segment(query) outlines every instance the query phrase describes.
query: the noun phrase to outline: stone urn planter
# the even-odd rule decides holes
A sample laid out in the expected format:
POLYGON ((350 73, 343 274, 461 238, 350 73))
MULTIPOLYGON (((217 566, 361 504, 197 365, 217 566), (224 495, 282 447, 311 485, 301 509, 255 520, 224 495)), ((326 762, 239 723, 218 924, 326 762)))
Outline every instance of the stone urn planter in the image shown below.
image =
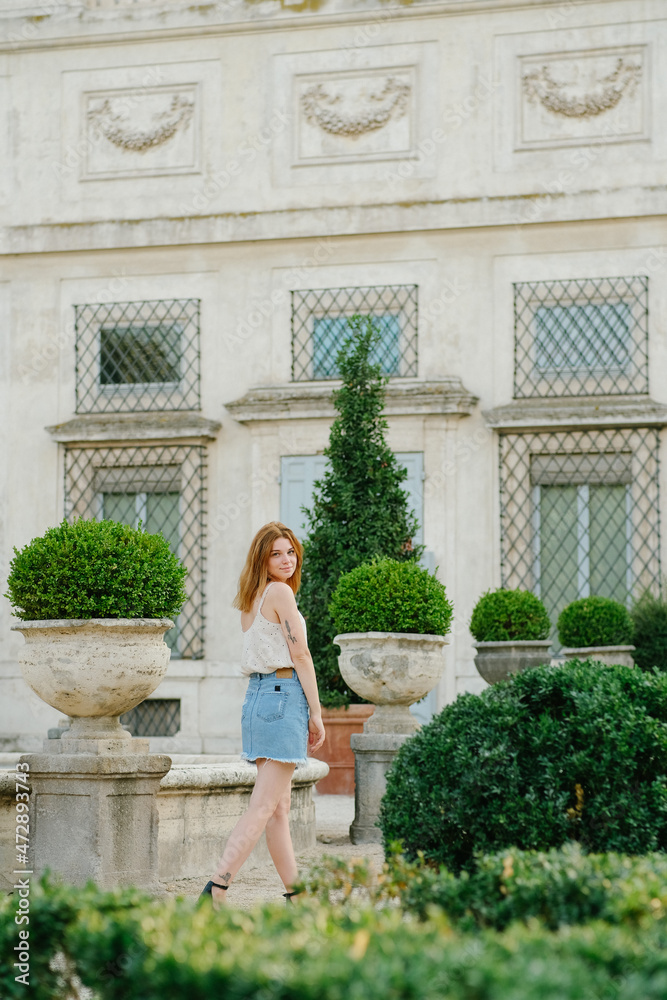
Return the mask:
POLYGON ((354 844, 381 842, 381 833, 377 824, 386 784, 386 775, 402 745, 420 727, 408 708, 432 690, 441 678, 445 665, 444 651, 453 611, 443 585, 435 576, 414 562, 383 558, 361 565, 341 577, 328 608, 338 632, 333 641, 339 648, 339 671, 351 690, 376 706, 361 732, 351 736, 351 746, 355 756, 355 818, 350 828, 350 837, 354 844))
POLYGON ((633 636, 633 622, 625 605, 615 600, 597 594, 571 602, 563 609, 558 619, 558 630, 564 656, 568 659, 594 660, 609 665, 634 666, 633 653, 636 647, 631 644, 633 636))
POLYGON ((620 665, 634 667, 633 653, 637 647, 630 645, 601 645, 599 646, 577 647, 563 647, 561 651, 567 659, 593 660, 608 665, 620 665))
POLYGON ((495 684, 527 669, 550 662, 549 654, 551 622, 546 608, 540 599, 529 591, 500 588, 484 593, 478 600, 472 612, 470 627, 476 653, 474 660, 478 673, 489 684, 495 684))
POLYGON ((168 772, 172 761, 166 754, 151 754, 149 740, 134 737, 121 726, 119 717, 155 691, 166 672, 171 653, 163 638, 185 601, 185 567, 171 551, 165 538, 116 521, 80 519, 51 528, 15 554, 8 579, 9 597, 20 623, 11 627, 26 639, 17 656, 26 682, 41 699, 70 718, 69 730, 50 730, 41 753, 24 754, 21 761, 30 775, 30 840, 25 861, 31 875, 50 870, 72 884, 84 884, 91 878, 102 888, 130 884, 153 891, 158 888, 158 825, 157 794, 161 778, 168 772))
POLYGON ((526 669, 550 662, 549 648, 552 641, 547 640, 516 640, 496 642, 477 642, 473 643, 477 651, 474 660, 478 673, 489 685, 506 679, 512 674, 520 673, 526 669))
POLYGON ((336 635, 333 641, 340 647, 339 665, 342 676, 353 691, 377 707, 364 726, 364 732, 410 734, 418 729, 418 724, 408 707, 420 700, 436 686, 444 670, 444 646, 449 642, 444 636, 389 632, 357 632, 336 635))
POLYGON ((43 701, 70 717, 72 725, 61 736, 64 745, 80 739, 131 740, 131 736, 120 724, 119 717, 141 702, 155 690, 166 673, 171 653, 164 640, 164 634, 174 623, 168 618, 155 619, 73 619, 28 621, 12 626, 12 630, 21 632, 26 641, 19 653, 19 662, 25 681, 43 701))

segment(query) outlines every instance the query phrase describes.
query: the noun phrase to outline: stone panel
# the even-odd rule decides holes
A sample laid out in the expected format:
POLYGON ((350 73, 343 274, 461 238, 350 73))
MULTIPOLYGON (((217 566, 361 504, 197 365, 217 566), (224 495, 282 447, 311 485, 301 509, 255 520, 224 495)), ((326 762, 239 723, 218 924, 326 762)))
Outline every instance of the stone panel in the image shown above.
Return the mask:
POLYGON ((646 46, 625 47, 518 57, 518 97, 520 108, 517 125, 516 149, 577 144, 604 137, 608 141, 647 138, 648 116, 646 87, 647 75, 646 46))
POLYGON ((199 158, 198 119, 201 104, 196 84, 180 87, 125 89, 87 92, 83 96, 81 131, 84 138, 85 157, 82 166, 82 179, 198 171, 199 158))
POLYGON ((410 152, 413 144, 411 133, 414 119, 415 79, 414 66, 403 69, 382 69, 357 73, 336 73, 298 76, 294 81, 296 105, 298 109, 296 162, 300 163, 337 162, 410 152))
MULTIPOLYGON (((408 45, 397 44, 277 55, 274 59, 272 98, 280 114, 289 119, 291 126, 276 137, 274 144, 274 178, 278 184, 366 181, 382 177, 387 161, 418 160, 418 143, 433 133, 436 123, 436 108, 431 96, 437 88, 437 50, 434 42, 422 42, 408 45)), ((412 176, 431 176, 435 165, 422 157, 410 171, 412 176)))
POLYGON ((192 187, 192 175, 201 175, 215 158, 220 141, 222 111, 220 69, 217 59, 198 62, 161 63, 64 70, 61 74, 60 156, 52 168, 65 199, 71 201, 102 198, 115 200, 161 196, 167 189, 184 197, 192 187))
POLYGON ((667 95, 659 68, 667 49, 667 22, 638 22, 572 27, 568 30, 530 32, 495 36, 494 73, 502 85, 495 107, 494 167, 500 171, 535 170, 563 171, 566 166, 574 178, 564 187, 576 190, 580 179, 587 189, 609 182, 608 170, 621 167, 625 184, 642 165, 667 158, 667 144, 663 131, 654 128, 667 95), (571 154, 562 151, 573 146, 571 154))

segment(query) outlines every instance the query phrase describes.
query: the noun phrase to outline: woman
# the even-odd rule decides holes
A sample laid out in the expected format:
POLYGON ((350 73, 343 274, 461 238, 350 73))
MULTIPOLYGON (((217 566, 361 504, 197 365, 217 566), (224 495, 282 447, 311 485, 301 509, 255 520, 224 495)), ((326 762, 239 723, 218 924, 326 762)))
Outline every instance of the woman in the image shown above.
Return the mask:
POLYGON ((257 764, 258 773, 248 809, 231 833, 216 872, 200 895, 211 895, 215 909, 223 902, 229 885, 249 855, 264 830, 270 854, 285 887, 284 897, 290 902, 298 875, 289 826, 292 775, 297 763, 305 763, 308 749, 313 752, 323 744, 325 737, 314 667, 307 643, 305 622, 297 608, 295 596, 300 584, 303 549, 291 530, 275 520, 261 528, 253 538, 233 605, 241 611, 241 625, 244 636, 242 670, 250 679, 242 711, 243 758, 257 764))

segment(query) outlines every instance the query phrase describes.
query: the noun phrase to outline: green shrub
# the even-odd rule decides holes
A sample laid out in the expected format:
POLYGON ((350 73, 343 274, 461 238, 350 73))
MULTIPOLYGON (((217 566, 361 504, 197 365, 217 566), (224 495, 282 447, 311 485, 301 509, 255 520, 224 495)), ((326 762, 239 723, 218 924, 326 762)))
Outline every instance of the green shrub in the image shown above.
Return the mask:
POLYGON ((361 565, 341 577, 329 603, 329 612, 337 633, 376 631, 445 635, 450 629, 453 608, 447 598, 444 585, 425 569, 412 562, 401 562, 388 558, 381 558, 361 565))
POLYGON ((521 851, 513 848, 478 858, 474 873, 462 872, 457 877, 445 869, 438 870, 416 863, 411 864, 400 858, 391 858, 382 888, 383 896, 397 896, 404 911, 416 914, 424 921, 433 905, 440 907, 458 928, 466 931, 488 926, 500 931, 514 921, 537 920, 550 929, 601 920, 611 924, 641 926, 667 914, 667 856, 657 853, 636 857, 613 853, 584 855, 579 844, 572 843, 547 852, 521 851))
POLYGON ((6 594, 17 616, 23 620, 114 618, 159 618, 176 616, 185 599, 184 582, 186 569, 171 551, 162 534, 153 535, 118 522, 80 519, 71 524, 65 521, 36 538, 19 551, 15 547, 6 594))
POLYGON ((336 358, 343 385, 332 396, 338 414, 331 427, 328 447, 323 451, 328 463, 321 480, 316 481, 311 510, 307 511, 310 528, 304 543, 304 561, 299 603, 307 623, 309 645, 315 665, 321 702, 326 707, 342 706, 359 699, 347 686, 339 671, 337 650, 332 641, 336 631, 328 610, 330 599, 341 575, 377 556, 386 556, 398 561, 417 562, 424 548, 412 544, 419 526, 413 513, 404 485, 407 475, 384 438, 388 424, 383 415, 387 377, 382 374, 382 365, 374 362, 380 337, 378 324, 367 317, 355 316, 348 321, 347 337, 336 358))
POLYGON ((566 606, 560 614, 557 623, 559 640, 563 646, 577 648, 592 646, 619 645, 631 644, 633 637, 633 626, 631 617, 625 606, 618 601, 599 596, 591 596, 573 602, 566 606))
POLYGON ((573 659, 559 667, 534 667, 476 695, 463 694, 402 746, 388 774, 380 818, 385 847, 401 839, 407 858, 414 859, 422 850, 427 860, 456 871, 473 868, 476 853, 494 853, 510 845, 526 850, 547 850, 577 839, 586 852, 642 853, 667 849, 667 676, 573 659))
POLYGON ((551 624, 547 610, 541 600, 528 591, 519 590, 498 589, 487 592, 480 597, 473 611, 470 626, 471 633, 478 642, 497 642, 515 640, 542 640, 548 638, 551 624))
POLYGON ((234 1000, 439 1000, 602 1000, 663 1000, 667 973, 667 922, 658 915, 640 927, 612 927, 602 922, 553 932, 539 926, 514 925, 505 932, 456 933, 443 913, 432 913, 425 922, 407 921, 399 909, 331 908, 307 900, 289 908, 274 906, 247 912, 228 907, 215 914, 208 908, 195 909, 192 900, 165 898, 151 901, 135 891, 101 892, 90 886, 43 890, 33 885, 30 900, 31 973, 29 987, 16 982, 13 964, 18 931, 14 922, 15 904, 8 896, 0 899, 0 994, 8 1000, 30 996, 31 1000, 53 1000, 82 994, 72 981, 75 974, 98 1000, 208 1000, 217 997, 234 1000), (64 973, 49 966, 58 954, 64 973))
POLYGON ((644 670, 649 670, 654 666, 663 671, 667 671, 667 600, 653 596, 650 592, 646 592, 631 608, 630 614, 633 624, 633 642, 636 648, 633 658, 637 666, 644 670))

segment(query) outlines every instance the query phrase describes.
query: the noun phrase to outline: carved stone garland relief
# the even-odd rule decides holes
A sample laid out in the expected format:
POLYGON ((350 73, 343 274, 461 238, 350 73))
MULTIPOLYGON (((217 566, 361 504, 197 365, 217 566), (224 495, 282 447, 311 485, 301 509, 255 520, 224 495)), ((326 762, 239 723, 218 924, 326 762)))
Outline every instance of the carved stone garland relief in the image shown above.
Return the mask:
POLYGON ((135 124, 125 108, 120 111, 115 111, 112 99, 107 98, 94 101, 88 111, 88 123, 98 129, 106 139, 121 150, 143 153, 161 146, 171 140, 179 129, 185 129, 192 119, 194 108, 193 99, 180 94, 174 94, 167 109, 152 114, 149 127, 141 127, 135 124))
POLYGON ((576 144, 596 139, 611 143, 632 139, 648 138, 647 95, 645 91, 646 65, 646 46, 639 45, 586 51, 519 56, 519 91, 520 117, 517 135, 519 149, 576 144))
POLYGON ((344 102, 342 94, 336 91, 330 92, 323 83, 313 84, 301 95, 301 105, 305 120, 330 135, 356 138, 368 133, 382 129, 393 119, 401 118, 406 112, 411 91, 411 85, 394 77, 387 77, 381 91, 369 93, 366 104, 346 112, 340 106, 344 102))
POLYGON ((546 110, 554 114, 572 118, 587 118, 599 115, 616 107, 625 95, 632 96, 642 74, 642 66, 635 61, 619 57, 613 71, 597 81, 594 89, 588 92, 570 96, 565 89, 572 86, 566 81, 554 80, 548 65, 526 72, 522 78, 524 93, 530 102, 538 101, 546 110))

